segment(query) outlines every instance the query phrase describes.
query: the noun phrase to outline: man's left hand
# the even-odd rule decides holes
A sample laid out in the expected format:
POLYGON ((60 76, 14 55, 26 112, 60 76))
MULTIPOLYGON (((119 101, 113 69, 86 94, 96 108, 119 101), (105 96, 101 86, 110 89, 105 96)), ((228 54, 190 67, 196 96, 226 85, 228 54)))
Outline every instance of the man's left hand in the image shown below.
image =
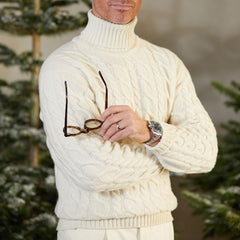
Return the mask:
POLYGON ((104 140, 108 140, 113 142, 118 141, 127 137, 137 142, 142 143, 150 139, 150 132, 148 126, 148 122, 143 119, 128 106, 126 105, 114 105, 116 106, 111 106, 105 110, 103 114, 101 115, 100 120, 103 121, 100 132, 104 139, 104 140))

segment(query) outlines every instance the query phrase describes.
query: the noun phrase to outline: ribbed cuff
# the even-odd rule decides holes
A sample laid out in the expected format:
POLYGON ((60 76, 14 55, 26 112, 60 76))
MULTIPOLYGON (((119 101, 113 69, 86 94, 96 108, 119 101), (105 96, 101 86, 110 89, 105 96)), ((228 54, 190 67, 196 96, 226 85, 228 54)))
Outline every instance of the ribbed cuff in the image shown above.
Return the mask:
POLYGON ((172 141, 174 137, 174 135, 176 131, 175 129, 176 127, 170 124, 163 122, 158 122, 161 124, 163 131, 162 139, 161 140, 156 146, 152 147, 146 144, 145 145, 147 149, 154 152, 156 151, 160 151, 162 153, 166 152, 170 146, 172 141))

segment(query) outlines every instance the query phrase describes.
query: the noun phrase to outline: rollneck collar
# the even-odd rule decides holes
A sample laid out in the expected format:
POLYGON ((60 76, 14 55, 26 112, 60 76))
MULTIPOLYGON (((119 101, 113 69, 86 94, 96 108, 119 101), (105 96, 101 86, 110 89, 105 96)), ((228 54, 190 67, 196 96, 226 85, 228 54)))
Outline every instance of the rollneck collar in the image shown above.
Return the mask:
POLYGON ((134 47, 137 37, 137 36, 134 32, 135 27, 137 22, 137 17, 131 22, 127 24, 123 25, 119 24, 115 24, 104 20, 93 15, 91 9, 88 13, 88 23, 85 29, 81 32, 80 37, 91 44, 95 45, 98 49, 99 48, 112 51, 125 51, 130 49, 134 47))

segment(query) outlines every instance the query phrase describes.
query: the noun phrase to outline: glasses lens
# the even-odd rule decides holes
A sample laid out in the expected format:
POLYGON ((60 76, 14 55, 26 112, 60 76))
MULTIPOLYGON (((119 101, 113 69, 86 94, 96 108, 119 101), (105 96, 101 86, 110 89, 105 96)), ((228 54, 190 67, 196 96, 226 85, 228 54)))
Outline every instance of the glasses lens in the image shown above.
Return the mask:
POLYGON ((81 132, 81 130, 79 128, 71 126, 67 126, 67 133, 73 135, 82 133, 81 132))
POLYGON ((90 119, 86 121, 85 124, 85 128, 89 129, 90 130, 97 129, 101 127, 102 123, 100 120, 94 119, 90 119))

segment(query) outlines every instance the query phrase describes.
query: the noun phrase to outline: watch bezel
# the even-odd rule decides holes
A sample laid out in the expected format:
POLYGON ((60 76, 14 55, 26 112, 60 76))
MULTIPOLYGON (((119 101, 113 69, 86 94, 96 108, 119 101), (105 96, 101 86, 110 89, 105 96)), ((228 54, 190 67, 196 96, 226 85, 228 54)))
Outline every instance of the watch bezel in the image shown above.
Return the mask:
POLYGON ((150 145, 158 140, 162 138, 163 133, 163 129, 160 123, 156 121, 148 121, 148 127, 151 132, 151 137, 147 142, 146 140, 145 144, 150 145))

